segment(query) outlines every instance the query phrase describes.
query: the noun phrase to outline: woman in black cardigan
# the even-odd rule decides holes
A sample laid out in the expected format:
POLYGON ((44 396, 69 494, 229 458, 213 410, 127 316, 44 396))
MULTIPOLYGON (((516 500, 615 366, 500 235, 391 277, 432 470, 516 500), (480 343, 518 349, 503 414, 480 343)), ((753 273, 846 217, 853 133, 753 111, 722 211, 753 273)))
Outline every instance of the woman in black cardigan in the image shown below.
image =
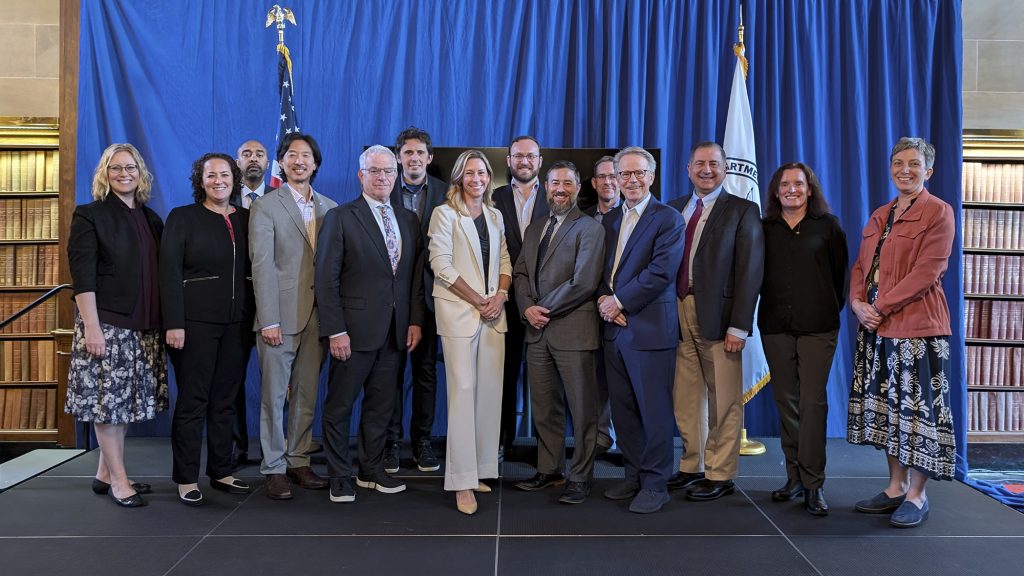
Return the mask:
POLYGON ((247 332, 252 330, 254 303, 248 254, 248 210, 231 204, 229 200, 240 193, 242 175, 234 160, 225 154, 207 153, 194 162, 191 176, 194 204, 175 208, 168 216, 160 253, 160 277, 163 317, 170 357, 175 369, 178 395, 172 423, 173 478, 178 485, 179 500, 193 507, 204 503, 198 482, 204 420, 206 425, 208 454, 206 470, 211 488, 242 495, 250 491, 248 484, 231 476, 230 460, 235 399, 245 373, 247 332))
POLYGON ((112 144, 103 152, 92 181, 92 203, 76 207, 70 227, 68 258, 75 296, 76 314, 65 411, 83 422, 92 422, 100 449, 98 469, 91 488, 98 494, 109 494, 120 506, 137 507, 147 503, 140 495, 150 491, 150 485, 130 482, 124 465, 124 440, 129 423, 151 420, 168 406, 166 359, 160 335, 158 252, 163 225, 158 215, 144 205, 149 199, 153 179, 137 149, 130 144, 112 144))

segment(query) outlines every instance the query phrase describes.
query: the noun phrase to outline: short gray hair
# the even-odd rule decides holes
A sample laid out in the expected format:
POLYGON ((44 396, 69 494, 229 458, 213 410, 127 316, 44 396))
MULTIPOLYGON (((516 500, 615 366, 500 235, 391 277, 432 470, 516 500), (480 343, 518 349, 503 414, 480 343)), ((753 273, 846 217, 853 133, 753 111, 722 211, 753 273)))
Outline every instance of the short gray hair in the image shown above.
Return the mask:
POLYGON ((613 159, 614 169, 618 172, 621 159, 625 156, 630 155, 637 155, 643 157, 647 162, 649 171, 653 173, 656 172, 656 161, 651 153, 642 147, 630 146, 623 149, 616 153, 613 159))
POLYGON ((923 155, 925 162, 925 169, 932 169, 936 154, 934 146, 922 138, 916 137, 901 137, 898 142, 894 145, 890 154, 890 164, 897 153, 910 149, 916 150, 923 155))
POLYGON ((364 150, 359 157, 359 166, 361 170, 367 169, 368 165, 369 157, 375 155, 385 155, 391 158, 393 164, 397 167, 397 160, 394 153, 387 147, 380 145, 373 145, 364 150))

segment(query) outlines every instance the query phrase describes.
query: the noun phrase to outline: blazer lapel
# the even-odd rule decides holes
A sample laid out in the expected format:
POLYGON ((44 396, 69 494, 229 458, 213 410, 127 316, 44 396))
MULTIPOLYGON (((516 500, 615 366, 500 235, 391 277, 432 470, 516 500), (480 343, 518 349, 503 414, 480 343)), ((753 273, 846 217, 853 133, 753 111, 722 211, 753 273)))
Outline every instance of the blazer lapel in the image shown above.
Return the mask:
POLYGON ((312 242, 308 235, 304 221, 292 194, 290 190, 286 185, 278 190, 278 198, 305 240, 312 249, 312 242))
POLYGON ((479 278, 486 281, 482 271, 482 253, 478 234, 472 218, 459 213, 458 220, 459 225, 467 239, 474 255, 473 261, 474 267, 479 278))
POLYGON ((578 208, 574 207, 567 215, 553 236, 543 259, 540 263, 540 267, 536 269, 543 268, 550 259, 557 246, 564 238, 572 228, 576 225, 577 221, 582 215, 578 208))
POLYGON ((653 197, 649 200, 645 209, 631 233, 626 245, 624 247, 620 259, 620 269, 621 267, 621 262, 627 259, 629 253, 633 247, 637 244, 639 236, 646 230, 653 218, 652 214, 656 209, 656 201, 653 197))
POLYGON ((728 192, 723 187, 714 205, 701 233, 701 237, 694 254, 695 255, 699 253, 714 234, 714 230, 723 213, 728 209, 732 195, 728 192))
POLYGON ((364 230, 365 235, 369 238, 386 264, 389 271, 391 267, 390 260, 383 236, 370 207, 365 198, 361 197, 355 201, 355 207, 358 217, 357 219, 364 230))

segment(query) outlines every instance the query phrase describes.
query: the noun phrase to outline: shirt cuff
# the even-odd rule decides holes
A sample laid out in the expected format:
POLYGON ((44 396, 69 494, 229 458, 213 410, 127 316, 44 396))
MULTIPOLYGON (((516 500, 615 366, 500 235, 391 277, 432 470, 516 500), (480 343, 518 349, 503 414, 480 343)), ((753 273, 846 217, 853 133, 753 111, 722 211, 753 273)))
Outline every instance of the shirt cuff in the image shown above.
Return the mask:
POLYGON ((727 330, 727 334, 733 335, 735 337, 745 341, 748 337, 749 331, 733 327, 729 327, 727 330))
POLYGON ((275 328, 278 328, 282 325, 279 323, 275 323, 261 328, 261 330, 263 330, 275 328))
POLYGON ((329 338, 334 338, 342 336, 347 334, 347 330, 342 332, 330 335, 329 338))
POLYGON ((620 310, 624 310, 624 307, 617 297, 613 294, 611 297, 613 298, 616 304, 620 310))

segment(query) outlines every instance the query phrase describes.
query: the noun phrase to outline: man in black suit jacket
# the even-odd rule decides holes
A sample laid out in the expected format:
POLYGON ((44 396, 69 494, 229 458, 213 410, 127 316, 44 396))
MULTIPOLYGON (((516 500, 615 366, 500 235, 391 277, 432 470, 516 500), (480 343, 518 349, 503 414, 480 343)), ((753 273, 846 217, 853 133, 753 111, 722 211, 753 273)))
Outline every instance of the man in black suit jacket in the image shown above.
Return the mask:
MULTIPOLYGON (((531 136, 524 135, 515 137, 510 144, 507 161, 511 179, 510 184, 497 188, 493 194, 493 199, 504 220, 506 243, 511 262, 516 262, 520 254, 526 229, 534 219, 546 219, 549 213, 545 189, 538 176, 543 160, 538 142, 531 136)), ((525 333, 525 325, 516 319, 520 318, 516 305, 515 288, 511 287, 506 305, 506 313, 510 319, 505 337, 505 348, 500 432, 502 446, 506 449, 511 449, 516 437, 517 428, 516 423, 519 392, 519 378, 522 367, 525 333)))
MULTIPOLYGON (((431 433, 434 422, 437 377, 436 372, 437 348, 438 339, 432 298, 433 274, 427 253, 428 241, 427 233, 433 209, 445 202, 448 187, 445 183, 427 173, 427 168, 434 158, 430 134, 411 125, 397 136, 395 147, 401 169, 391 192, 391 204, 395 207, 403 207, 415 213, 418 218, 424 255, 423 278, 425 315, 423 319, 421 344, 408 353, 412 375, 412 413, 410 418, 409 431, 414 461, 421 472, 437 471, 441 465, 431 446, 431 433)), ((406 359, 404 354, 398 369, 395 405, 387 431, 384 462, 386 472, 394 473, 399 470, 399 444, 403 436, 404 382, 406 359)))
POLYGON ((684 240, 684 256, 676 281, 680 335, 673 392, 675 417, 683 443, 684 453, 677 472, 668 482, 669 489, 687 488, 687 499, 701 501, 717 499, 734 491, 733 481, 737 474, 743 411, 742 392, 742 351, 753 326, 754 311, 763 276, 764 248, 760 212, 755 203, 731 194, 722 187, 726 172, 726 158, 721 146, 713 142, 701 142, 692 149, 687 169, 695 192, 669 204, 681 212, 687 224, 684 240))
POLYGON ((414 213, 390 204, 389 197, 398 170, 394 154, 383 146, 371 146, 360 157, 359 179, 364 193, 358 199, 329 211, 318 237, 315 289, 319 310, 321 338, 328 338, 331 357, 328 390, 324 408, 323 424, 332 502, 354 502, 355 492, 351 482, 352 467, 349 455, 349 430, 353 404, 360 391, 364 391, 358 446, 358 486, 392 494, 403 491, 406 485, 383 470, 384 440, 395 397, 394 388, 401 357, 407 349, 414 349, 420 340, 422 323, 421 236, 414 213))

